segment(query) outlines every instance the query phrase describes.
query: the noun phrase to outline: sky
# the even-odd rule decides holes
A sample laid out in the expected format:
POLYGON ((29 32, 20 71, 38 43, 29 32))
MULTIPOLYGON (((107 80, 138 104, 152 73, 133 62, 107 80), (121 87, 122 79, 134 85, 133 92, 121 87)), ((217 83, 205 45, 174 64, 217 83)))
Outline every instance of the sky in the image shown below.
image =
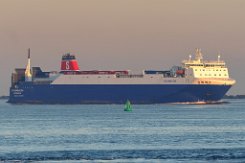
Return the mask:
POLYGON ((27 49, 31 47, 32 66, 41 66, 43 70, 47 71, 54 70, 59 71, 60 67, 61 56, 65 53, 70 52, 76 55, 81 70, 125 70, 140 71, 144 69, 168 69, 175 65, 179 65, 183 59, 187 59, 190 54, 194 54, 196 48, 201 48, 205 59, 212 60, 216 60, 219 52, 222 59, 226 61, 228 67, 232 78, 236 79, 237 83, 227 94, 245 94, 245 65, 245 0, 127 0, 0 0, 0 95, 8 95, 9 91, 11 75, 15 68, 25 68, 27 61, 27 49))

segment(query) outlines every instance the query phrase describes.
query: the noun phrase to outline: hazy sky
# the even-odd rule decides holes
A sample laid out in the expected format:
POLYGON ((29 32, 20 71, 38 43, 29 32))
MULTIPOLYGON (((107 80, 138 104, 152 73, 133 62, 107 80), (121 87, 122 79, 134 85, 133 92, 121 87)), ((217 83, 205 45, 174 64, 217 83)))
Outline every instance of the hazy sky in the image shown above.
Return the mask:
POLYGON ((33 66, 40 66, 45 70, 59 70, 61 57, 63 53, 70 52, 76 54, 81 69, 86 70, 90 70, 99 69, 103 70, 110 69, 128 69, 132 70, 151 69, 167 69, 174 65, 178 65, 184 59, 188 58, 188 55, 195 52, 195 48, 201 48, 205 58, 210 59, 216 59, 219 51, 230 69, 230 75, 237 80, 237 84, 230 90, 229 94, 245 94, 245 6, 245 0, 0 0, 0 95, 8 95, 8 91, 10 84, 11 74, 16 67, 21 68, 26 66, 27 49, 31 48, 33 66))

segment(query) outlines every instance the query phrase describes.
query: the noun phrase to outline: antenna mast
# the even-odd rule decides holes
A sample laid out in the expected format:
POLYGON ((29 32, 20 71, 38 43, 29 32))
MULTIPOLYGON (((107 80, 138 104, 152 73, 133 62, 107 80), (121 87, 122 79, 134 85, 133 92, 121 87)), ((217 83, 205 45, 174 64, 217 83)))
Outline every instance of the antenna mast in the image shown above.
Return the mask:
POLYGON ((25 81, 27 82, 31 82, 32 80, 31 65, 30 51, 30 47, 28 50, 28 61, 25 72, 25 81))

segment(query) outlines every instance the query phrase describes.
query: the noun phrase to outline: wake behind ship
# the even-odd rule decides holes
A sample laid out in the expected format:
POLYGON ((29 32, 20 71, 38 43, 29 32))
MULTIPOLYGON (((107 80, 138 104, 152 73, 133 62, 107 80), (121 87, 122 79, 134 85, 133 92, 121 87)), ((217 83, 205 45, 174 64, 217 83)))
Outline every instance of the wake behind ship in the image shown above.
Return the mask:
POLYGON ((68 53, 62 56, 61 67, 61 71, 57 72, 53 71, 49 72, 43 72, 40 67, 31 67, 30 49, 28 55, 28 63, 26 69, 16 69, 12 76, 12 83, 10 89, 10 94, 9 103, 33 103, 56 104, 121 104, 128 100, 135 104, 171 103, 182 102, 215 102, 220 100, 236 81, 230 78, 225 62, 220 60, 220 55, 216 61, 204 61, 200 49, 197 49, 194 60, 190 55, 189 59, 182 62, 182 66, 175 66, 168 70, 144 70, 139 74, 135 74, 128 70, 124 70, 116 71, 112 70, 106 71, 95 70, 91 71, 82 71, 80 70, 75 56, 68 53))

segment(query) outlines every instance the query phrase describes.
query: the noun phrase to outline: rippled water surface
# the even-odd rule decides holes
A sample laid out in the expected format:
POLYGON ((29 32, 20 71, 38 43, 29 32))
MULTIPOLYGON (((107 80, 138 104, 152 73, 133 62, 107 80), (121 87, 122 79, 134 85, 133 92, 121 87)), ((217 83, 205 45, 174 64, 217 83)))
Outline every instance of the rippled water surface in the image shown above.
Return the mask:
POLYGON ((13 105, 9 104, 4 100, 0 100, 0 162, 51 162, 55 163, 60 162, 76 163, 81 162, 202 162, 245 162, 245 100, 225 100, 229 103, 206 105, 187 105, 173 104, 151 105, 133 105, 133 112, 123 112, 123 105, 13 105))

